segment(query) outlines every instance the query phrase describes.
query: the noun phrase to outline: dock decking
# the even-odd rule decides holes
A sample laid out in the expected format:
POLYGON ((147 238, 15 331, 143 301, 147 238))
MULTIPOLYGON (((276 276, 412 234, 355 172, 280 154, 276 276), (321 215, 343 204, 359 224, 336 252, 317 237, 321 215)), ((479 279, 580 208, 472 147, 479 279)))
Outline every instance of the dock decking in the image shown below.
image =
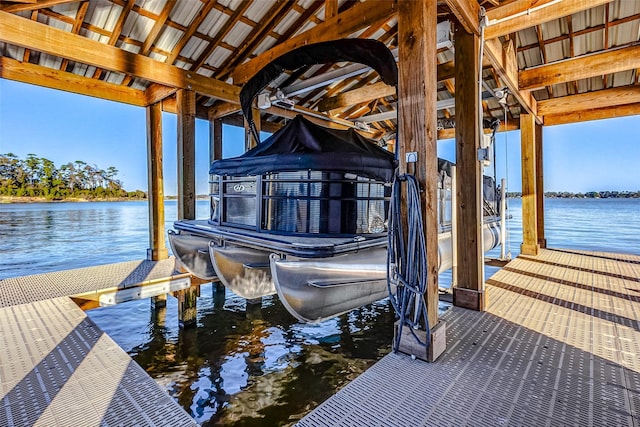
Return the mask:
POLYGON ((196 426, 195 421, 138 365, 108 336, 97 327, 67 295, 96 291, 106 288, 128 288, 134 285, 173 276, 174 270, 174 259, 158 261, 135 261, 0 280, 0 426, 48 426, 196 426))
POLYGON ((5 307, 64 296, 69 296, 102 290, 108 288, 117 288, 124 289, 145 282, 167 278, 173 276, 176 266, 174 257, 159 261, 139 260, 66 270, 4 279, 0 280, 0 307, 5 307))
POLYGON ((564 425, 587 426, 640 426, 640 256, 567 250, 545 249, 536 257, 520 256, 488 280, 489 306, 487 312, 476 312, 454 307, 441 317, 447 322, 447 351, 434 363, 428 364, 404 355, 390 354, 318 407, 298 423, 299 427, 326 426, 491 426, 549 426, 564 425))

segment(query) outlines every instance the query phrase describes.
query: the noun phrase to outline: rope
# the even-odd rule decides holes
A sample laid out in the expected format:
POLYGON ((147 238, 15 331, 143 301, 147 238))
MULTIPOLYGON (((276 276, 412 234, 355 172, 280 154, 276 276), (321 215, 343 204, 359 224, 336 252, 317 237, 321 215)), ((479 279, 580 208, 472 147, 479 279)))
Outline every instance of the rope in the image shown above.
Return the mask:
POLYGON ((427 279, 426 247, 424 239, 418 180, 413 176, 405 174, 394 178, 389 214, 388 251, 388 263, 387 278, 388 290, 391 303, 399 319, 399 326, 393 348, 394 353, 398 351, 404 325, 408 327, 416 341, 426 348, 430 345, 430 333, 426 334, 426 342, 421 341, 414 331, 422 328, 426 331, 430 331, 424 295, 426 291, 427 279), (401 196, 403 182, 406 182, 407 192, 407 226, 406 241, 402 223, 401 196))

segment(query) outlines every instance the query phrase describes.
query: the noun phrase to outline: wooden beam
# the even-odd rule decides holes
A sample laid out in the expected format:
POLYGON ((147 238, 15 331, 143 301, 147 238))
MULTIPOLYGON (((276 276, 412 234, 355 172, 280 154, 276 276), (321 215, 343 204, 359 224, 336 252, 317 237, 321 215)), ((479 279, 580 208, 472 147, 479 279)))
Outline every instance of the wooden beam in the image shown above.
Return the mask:
POLYGON ((521 140, 522 180, 522 221, 523 239, 520 252, 526 255, 537 255, 539 251, 539 247, 537 231, 537 219, 536 162, 536 144, 537 140, 536 133, 540 129, 535 122, 534 116, 530 114, 520 114, 521 140))
POLYGON ((79 0, 39 0, 36 2, 20 2, 23 4, 11 4, 7 2, 0 5, 0 10, 10 13, 14 13, 26 11, 30 11, 44 8, 48 8, 56 5, 74 2, 76 2, 79 0))
MULTIPOLYGON (((405 154, 411 152, 418 153, 414 171, 422 193, 420 198, 427 256, 427 287, 425 296, 429 325, 432 330, 438 322, 438 288, 437 189, 437 138, 436 83, 437 74, 436 39, 435 31, 430 31, 436 26, 436 2, 428 0, 399 1, 398 26, 399 67, 398 104, 399 109, 398 130, 400 135, 399 158, 405 160, 405 154)), ((400 161, 400 173, 406 172, 408 168, 406 162, 400 161)))
MULTIPOLYGON (((498 40, 485 40, 484 51, 495 71, 502 81, 508 88, 521 105, 529 114, 538 115, 536 100, 529 91, 520 91, 518 79, 518 68, 516 54, 513 41, 509 40, 502 43, 498 40)), ((536 117, 536 120, 540 123, 542 122, 540 118, 536 117)))
POLYGON ((610 2, 613 0, 564 0, 560 1, 554 0, 516 0, 505 5, 494 8, 487 11, 487 16, 489 20, 489 24, 485 30, 485 39, 493 39, 560 18, 565 17, 584 10, 591 9, 610 2))
MULTIPOLYGON (((547 126, 564 124, 581 122, 629 116, 640 115, 640 101, 638 103, 594 109, 589 109, 579 110, 560 114, 544 115, 544 125, 547 126)), ((588 104, 585 108, 589 108, 588 104)))
POLYGON ((383 82, 379 82, 374 84, 364 86, 360 88, 345 92, 333 97, 327 98, 321 101, 318 105, 318 111, 328 111, 340 108, 342 108, 384 97, 391 96, 396 94, 396 87, 387 85, 383 82))
POLYGON ((324 22, 315 26, 309 30, 278 45, 249 61, 239 65, 233 70, 232 75, 235 84, 244 84, 259 70, 279 56, 307 44, 349 37, 354 33, 386 17, 390 18, 397 13, 397 5, 395 1, 387 0, 360 3, 324 22))
POLYGON ((438 82, 454 78, 455 76, 455 65, 454 61, 450 61, 445 63, 438 65, 437 74, 437 78, 438 82))
POLYGON ((178 151, 178 169, 177 173, 178 185, 178 219, 196 219, 195 157, 195 92, 186 90, 179 90, 176 94, 177 115, 178 117, 177 141, 178 151))
POLYGON ((77 35, 4 12, 0 12, 0 40, 4 42, 73 60, 78 62, 135 76, 163 85, 192 90, 201 94, 230 102, 238 102, 240 88, 235 86, 163 63, 142 55, 139 55, 77 35))
POLYGON ((455 92, 456 125, 455 129, 456 149, 456 189, 457 205, 451 208, 457 209, 457 223, 453 225, 457 230, 457 273, 454 279, 456 285, 454 289, 454 304, 466 308, 482 311, 486 308, 486 296, 484 287, 483 244, 483 231, 480 224, 483 214, 483 207, 480 190, 482 183, 482 169, 477 157, 481 135, 479 135, 479 90, 477 82, 479 68, 478 59, 480 44, 479 37, 466 31, 461 24, 455 24, 455 61, 456 65, 455 92))
POLYGON ((144 91, 148 106, 149 105, 154 104, 167 98, 174 95, 177 90, 176 88, 160 85, 153 83, 144 91))
MULTIPOLYGON (((519 123, 516 121, 509 121, 506 126, 504 122, 500 122, 500 127, 498 128, 498 132, 503 132, 507 131, 520 130, 519 123)), ((451 139, 455 138, 455 127, 451 128, 441 129, 438 130, 438 139, 451 139)), ((493 131, 490 129, 484 129, 484 134, 489 134, 493 131)))
POLYGON ((477 0, 446 0, 446 3, 466 32, 470 34, 480 35, 479 26, 480 12, 480 8, 477 0))
POLYGON ((148 106, 147 98, 144 91, 102 81, 29 63, 24 63, 5 57, 0 57, 0 77, 16 81, 93 97, 138 106, 148 106))
MULTIPOLYGON (((233 115, 231 116, 227 116, 220 119, 223 124, 231 126, 240 127, 244 127, 244 119, 239 115, 233 115)), ((264 121, 260 124, 263 131, 271 133, 274 133, 283 127, 283 124, 273 122, 269 121, 264 121)))
POLYGON ((241 108, 239 104, 231 103, 219 103, 209 108, 209 119, 212 120, 224 117, 233 114, 240 112, 241 108))
POLYGON ((590 92, 544 100, 538 102, 538 114, 542 116, 564 114, 571 113, 587 109, 594 109, 640 103, 640 86, 631 85, 606 89, 590 92))
POLYGON ((149 248, 147 252, 147 259, 154 261, 168 258, 168 251, 166 246, 165 235, 164 189, 163 170, 163 159, 162 118, 161 103, 155 103, 146 108, 148 187, 149 227, 149 248))
POLYGON ((520 71, 519 76, 520 87, 529 90, 539 89, 547 86, 599 76, 640 68, 640 45, 634 46, 577 57, 520 71))
MULTIPOLYGON (((177 114, 178 109, 177 107, 177 103, 175 94, 168 98, 162 99, 162 108, 163 112, 169 112, 167 113, 177 114)), ((208 109, 200 104, 196 104, 196 118, 204 120, 208 120, 208 109)))

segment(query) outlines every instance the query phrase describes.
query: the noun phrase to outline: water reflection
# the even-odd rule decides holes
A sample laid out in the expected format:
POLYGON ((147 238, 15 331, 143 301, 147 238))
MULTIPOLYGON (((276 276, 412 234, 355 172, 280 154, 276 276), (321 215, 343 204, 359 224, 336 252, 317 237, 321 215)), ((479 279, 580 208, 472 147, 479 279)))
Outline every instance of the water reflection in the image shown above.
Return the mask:
POLYGON ((299 324, 284 308, 275 296, 263 298, 262 304, 248 304, 242 299, 211 284, 202 285, 201 296, 198 301, 198 327, 182 330, 178 328, 176 316, 177 307, 173 298, 168 299, 167 308, 151 309, 149 301, 128 303, 87 312, 91 318, 114 339, 203 426, 223 425, 238 426, 291 425, 389 351, 392 338, 393 313, 387 302, 382 301, 316 325, 299 324), (127 318, 128 330, 124 331, 115 318, 127 318), (146 316, 139 316, 143 303, 146 308, 146 316), (137 336, 140 340, 135 345, 130 338, 137 336))

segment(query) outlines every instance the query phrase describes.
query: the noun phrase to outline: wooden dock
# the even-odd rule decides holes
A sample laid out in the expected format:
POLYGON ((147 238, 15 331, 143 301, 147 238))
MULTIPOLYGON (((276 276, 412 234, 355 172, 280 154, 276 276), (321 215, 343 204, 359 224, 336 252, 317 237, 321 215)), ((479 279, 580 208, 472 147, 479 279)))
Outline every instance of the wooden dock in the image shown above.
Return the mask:
POLYGON ((453 307, 441 318, 447 322, 447 351, 434 363, 425 363, 402 354, 390 354, 318 407, 298 423, 298 427, 326 426, 514 426, 518 425, 537 426, 640 426, 640 256, 567 250, 545 249, 537 256, 519 256, 488 280, 489 306, 487 311, 479 312, 453 307))
POLYGON ((129 297, 136 298, 149 285, 169 286, 175 276, 173 259, 158 261, 135 261, 0 280, 0 426, 65 426, 70 425, 99 426, 196 426, 195 421, 138 365, 108 336, 98 328, 68 296, 77 294, 117 296, 119 291, 125 291, 129 297))

